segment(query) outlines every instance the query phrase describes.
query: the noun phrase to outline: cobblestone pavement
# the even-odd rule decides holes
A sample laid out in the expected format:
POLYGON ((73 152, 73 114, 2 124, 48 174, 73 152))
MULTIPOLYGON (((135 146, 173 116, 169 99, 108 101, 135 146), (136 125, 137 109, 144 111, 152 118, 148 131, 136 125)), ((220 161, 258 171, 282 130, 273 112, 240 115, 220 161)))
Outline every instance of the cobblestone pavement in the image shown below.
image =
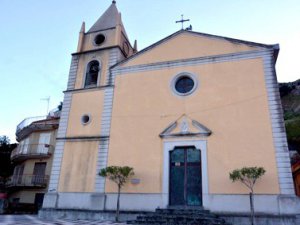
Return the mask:
POLYGON ((61 219, 50 221, 52 220, 46 220, 40 219, 35 215, 0 215, 0 225, 71 225, 75 224, 82 225, 124 225, 127 223, 116 223, 108 221, 97 221, 77 220, 61 220, 61 219))

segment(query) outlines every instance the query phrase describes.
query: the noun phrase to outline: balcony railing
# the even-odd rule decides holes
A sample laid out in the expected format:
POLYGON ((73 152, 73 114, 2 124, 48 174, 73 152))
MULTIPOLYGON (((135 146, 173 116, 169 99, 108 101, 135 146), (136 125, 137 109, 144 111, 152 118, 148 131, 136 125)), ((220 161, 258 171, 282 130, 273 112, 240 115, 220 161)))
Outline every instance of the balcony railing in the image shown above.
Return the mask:
POLYGON ((40 158, 49 157, 53 154, 54 148, 54 146, 47 144, 22 144, 24 145, 19 145, 17 148, 12 151, 11 156, 11 160, 25 159, 30 158, 40 158))
POLYGON ((49 175, 40 175, 24 174, 22 175, 13 175, 10 180, 6 184, 7 187, 27 187, 44 188, 47 186, 49 178, 49 175))
POLYGON ((28 126, 32 123, 36 121, 48 119, 47 118, 46 114, 45 116, 31 117, 25 119, 20 123, 19 123, 17 127, 16 132, 17 133, 23 129, 23 128, 28 126))

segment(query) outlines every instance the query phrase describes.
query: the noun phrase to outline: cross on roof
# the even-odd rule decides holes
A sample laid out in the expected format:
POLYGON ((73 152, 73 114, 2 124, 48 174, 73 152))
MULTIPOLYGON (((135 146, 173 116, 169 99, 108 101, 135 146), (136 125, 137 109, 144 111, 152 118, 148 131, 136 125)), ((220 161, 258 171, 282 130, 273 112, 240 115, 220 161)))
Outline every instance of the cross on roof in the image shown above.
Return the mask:
POLYGON ((184 19, 183 17, 183 13, 181 16, 181 20, 175 22, 178 23, 182 23, 182 31, 183 29, 183 23, 191 20, 187 19, 184 19))

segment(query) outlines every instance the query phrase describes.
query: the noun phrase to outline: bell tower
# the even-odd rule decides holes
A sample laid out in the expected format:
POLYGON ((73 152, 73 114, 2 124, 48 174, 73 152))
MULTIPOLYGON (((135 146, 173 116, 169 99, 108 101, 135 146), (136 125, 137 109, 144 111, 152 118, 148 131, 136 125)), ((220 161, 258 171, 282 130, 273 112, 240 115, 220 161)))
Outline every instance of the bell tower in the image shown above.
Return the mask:
POLYGON ((133 54, 133 48, 132 48, 125 30, 121 17, 121 13, 118 12, 115 1, 113 1, 109 8, 103 14, 87 32, 85 32, 85 22, 82 26, 80 32, 78 44, 77 53, 98 50, 102 49, 102 50, 114 47, 119 47, 124 56, 127 57, 133 54))
POLYGON ((112 104, 114 89, 110 73, 110 67, 132 55, 135 51, 130 43, 121 19, 121 15, 118 11, 115 0, 111 5, 87 32, 85 30, 85 23, 83 22, 79 35, 77 50, 72 56, 67 89, 64 93, 63 107, 58 132, 53 164, 48 191, 45 197, 43 208, 55 208, 53 209, 66 208, 94 209, 102 210, 104 203, 104 192, 105 180, 98 175, 99 171, 107 165, 108 148, 110 136, 110 131, 112 104))

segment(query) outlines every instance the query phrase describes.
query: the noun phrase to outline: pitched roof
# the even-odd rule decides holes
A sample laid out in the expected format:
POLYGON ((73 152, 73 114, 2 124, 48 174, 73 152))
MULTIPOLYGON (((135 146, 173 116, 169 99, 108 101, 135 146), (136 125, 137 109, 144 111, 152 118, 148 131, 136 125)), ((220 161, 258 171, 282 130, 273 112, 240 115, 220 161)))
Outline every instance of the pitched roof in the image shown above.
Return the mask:
POLYGON ((119 17, 119 13, 115 3, 113 2, 110 6, 104 13, 89 30, 87 33, 99 31, 104 30, 111 28, 113 28, 117 26, 119 17))
POLYGON ((182 33, 189 33, 201 36, 204 36, 228 41, 229 42, 243 44, 254 47, 259 47, 268 49, 272 49, 274 50, 274 54, 275 62, 276 62, 279 50, 279 45, 277 44, 271 44, 271 45, 253 42, 237 39, 221 36, 204 33, 197 32, 184 30, 180 30, 170 35, 151 45, 143 49, 135 54, 112 66, 112 68, 127 62, 132 59, 136 57, 161 44, 178 35, 182 33))

